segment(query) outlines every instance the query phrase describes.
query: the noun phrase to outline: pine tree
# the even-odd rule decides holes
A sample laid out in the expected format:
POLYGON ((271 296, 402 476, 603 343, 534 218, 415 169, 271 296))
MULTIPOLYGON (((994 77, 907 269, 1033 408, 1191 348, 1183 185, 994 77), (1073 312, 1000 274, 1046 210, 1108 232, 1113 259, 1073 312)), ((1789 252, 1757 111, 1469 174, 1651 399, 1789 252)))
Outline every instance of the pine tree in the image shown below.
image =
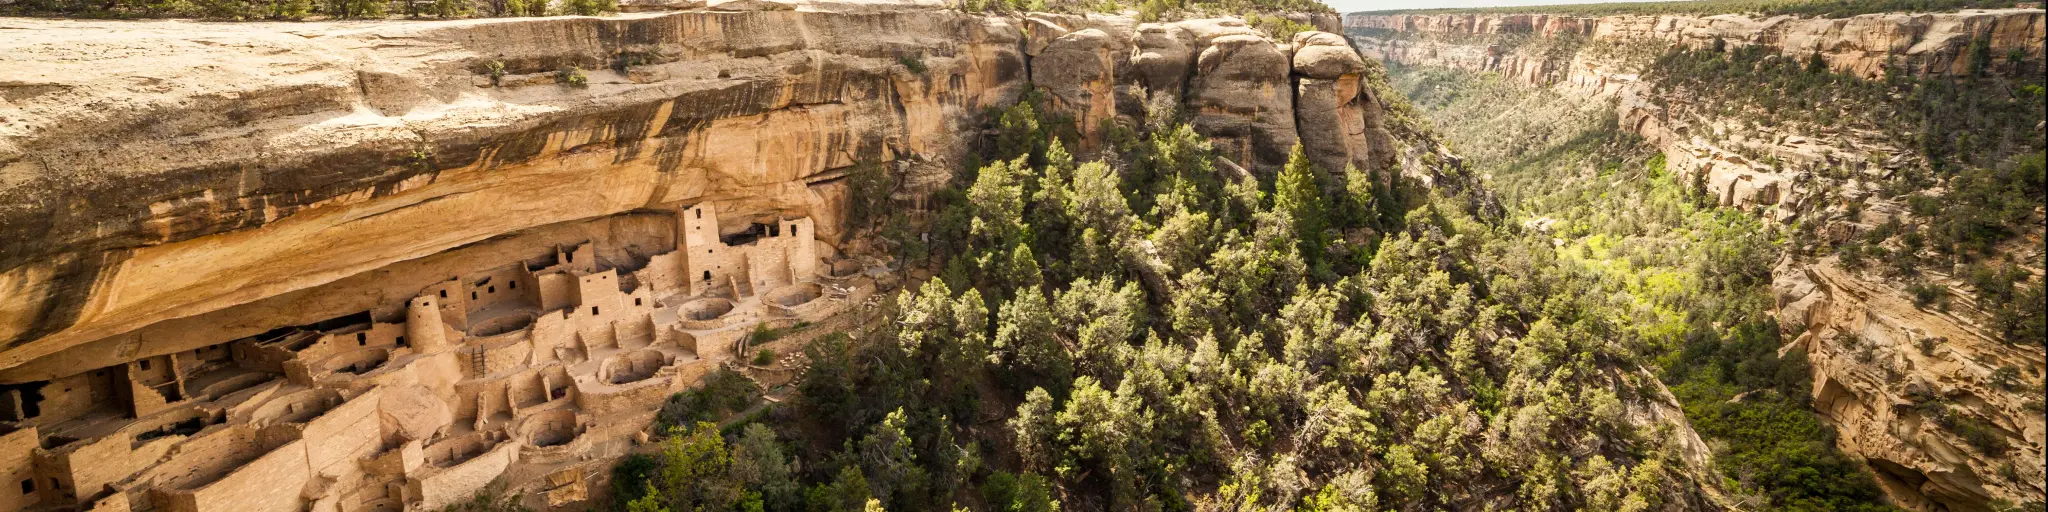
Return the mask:
POLYGON ((1296 145, 1291 153, 1289 161, 1283 169, 1275 186, 1274 209, 1286 213, 1293 221, 1294 230, 1299 240, 1298 249, 1304 259, 1312 268, 1321 266, 1323 262, 1322 256, 1328 243, 1326 230, 1329 226, 1329 219, 1326 203, 1322 195, 1320 170, 1307 160, 1301 145, 1296 145))
POLYGON ((469 3, 465 0, 433 0, 429 9, 430 13, 441 18, 454 18, 468 15, 470 11, 469 3))

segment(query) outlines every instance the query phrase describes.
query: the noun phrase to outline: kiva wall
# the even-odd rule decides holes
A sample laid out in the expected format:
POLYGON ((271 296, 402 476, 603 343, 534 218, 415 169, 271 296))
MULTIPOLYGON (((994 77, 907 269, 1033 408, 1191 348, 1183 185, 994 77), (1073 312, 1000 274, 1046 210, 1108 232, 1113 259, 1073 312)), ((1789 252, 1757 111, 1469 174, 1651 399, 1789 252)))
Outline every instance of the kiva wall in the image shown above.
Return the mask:
POLYGON ((299 490, 312 478, 307 463, 307 441, 301 440, 291 442, 260 457, 223 478, 196 490, 165 492, 169 512, 300 512, 303 508, 299 490))

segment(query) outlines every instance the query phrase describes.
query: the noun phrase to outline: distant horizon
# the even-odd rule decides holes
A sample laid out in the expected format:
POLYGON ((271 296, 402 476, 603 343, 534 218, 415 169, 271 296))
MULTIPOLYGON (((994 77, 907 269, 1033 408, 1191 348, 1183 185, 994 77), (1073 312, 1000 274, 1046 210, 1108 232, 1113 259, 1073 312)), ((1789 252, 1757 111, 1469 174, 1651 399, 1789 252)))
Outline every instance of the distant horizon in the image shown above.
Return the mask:
POLYGON ((1322 0, 1340 13, 1397 10, 1455 8, 1510 7, 1532 6, 1646 2, 1667 0, 1322 0))

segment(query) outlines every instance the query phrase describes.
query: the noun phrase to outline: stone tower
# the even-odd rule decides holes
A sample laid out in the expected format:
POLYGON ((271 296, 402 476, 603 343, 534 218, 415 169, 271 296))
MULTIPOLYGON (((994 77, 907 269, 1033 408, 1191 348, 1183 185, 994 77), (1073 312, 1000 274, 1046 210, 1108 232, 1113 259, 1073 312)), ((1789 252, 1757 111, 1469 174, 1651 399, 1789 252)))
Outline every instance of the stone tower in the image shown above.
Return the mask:
POLYGON ((430 293, 413 298, 408 304, 405 331, 410 344, 422 353, 436 353, 447 349, 446 328, 435 296, 430 293))

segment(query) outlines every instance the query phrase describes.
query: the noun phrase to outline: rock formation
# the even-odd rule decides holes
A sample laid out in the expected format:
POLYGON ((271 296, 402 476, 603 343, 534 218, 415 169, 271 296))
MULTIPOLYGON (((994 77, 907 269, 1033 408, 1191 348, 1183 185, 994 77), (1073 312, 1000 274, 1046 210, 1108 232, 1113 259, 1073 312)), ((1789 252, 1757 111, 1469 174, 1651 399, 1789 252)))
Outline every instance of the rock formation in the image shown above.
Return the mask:
POLYGON ((1318 32, 1306 32, 1294 35, 1293 42, 1294 56, 1292 66, 1298 76, 1295 108, 1304 125, 1335 127, 1336 131, 1301 131, 1301 143, 1310 160, 1330 172, 1339 172, 1348 168, 1369 170, 1374 164, 1367 159, 1372 153, 1366 142, 1366 120, 1364 103, 1371 100, 1364 94, 1359 77, 1365 70, 1364 62, 1340 35, 1318 32))
MULTIPOLYGON (((1787 225, 1797 221, 1823 223, 1838 205, 1820 202, 1818 189, 1833 185, 1868 203, 1863 214, 1819 231, 1849 233, 1870 228, 1903 210, 1900 200, 1876 195, 1876 177, 1911 164, 1913 151, 1873 135, 1852 130, 1804 131, 1796 126, 1758 127, 1689 110, 1690 98, 1662 98, 1641 75, 1654 72, 1645 56, 1581 50, 1546 56, 1548 45, 1581 41, 1650 42, 1706 47, 1718 40, 1730 45, 1762 45, 1783 56, 1804 59, 1818 52, 1832 70, 1868 77, 1894 72, 1935 77, 1965 73, 1963 53, 1974 38, 1987 38, 1995 56, 2019 52, 2030 63, 2041 62, 2046 21, 2038 8, 1927 14, 1876 14, 1839 19, 1755 18, 1744 16, 1613 16, 1594 18, 1539 15, 1352 15, 1345 22, 1365 55, 1392 63, 1494 72, 1519 83, 1614 101, 1622 129, 1635 132, 1663 151, 1669 167, 1683 179, 1697 178, 1721 204, 1749 210, 1787 225), (1522 48, 1503 49, 1487 36, 1504 34, 1532 37, 1522 48), (1849 169, 1847 183, 1828 183, 1816 170, 1849 169)), ((1986 510, 1995 499, 2019 504, 2048 498, 2048 476, 2042 462, 2048 439, 2038 391, 1998 384, 1997 371, 2016 368, 2020 381, 2038 383, 2048 371, 2048 357, 2039 346, 2006 344, 1982 325, 1984 314, 1961 305, 1954 314, 1915 308, 1901 285, 1841 270, 1833 261, 1788 260, 1774 273, 1781 327, 1797 336, 1784 350, 1805 350, 1813 365, 1815 407, 1839 429, 1841 449, 1868 461, 1895 503, 1916 510, 1986 510), (1968 446, 1957 432, 1933 421, 1938 413, 1964 418, 2012 446, 2006 455, 1986 454, 1968 446), (1956 404, 1936 411, 1933 402, 1956 404)), ((2039 262, 2041 255, 2021 246, 2014 260, 2039 262)), ((1953 269, 1927 269, 1927 274, 1948 280, 1953 269)))
MULTIPOLYGON (((1708 16, 1671 15, 1667 16, 1626 15, 1591 17, 1532 14, 1351 15, 1345 19, 1346 28, 1416 35, 1460 36, 1500 34, 1530 34, 1547 38, 1576 36, 1596 40, 1657 41, 1705 48, 1720 40, 1729 46, 1762 45, 1788 57, 1805 58, 1818 53, 1834 71, 1869 77, 1881 76, 1886 70, 1921 75, 1955 75, 1968 71, 1965 52, 1974 39, 1985 38, 1997 57, 2017 49, 2033 60, 2043 57, 2042 39, 2048 23, 2040 9, 2004 9, 1918 14, 1895 13, 1869 14, 1843 18, 1758 17, 1736 14, 1708 16)), ((1500 52, 1462 52, 1460 56, 1438 57, 1439 47, 1384 41, 1364 43, 1367 49, 1383 52, 1419 52, 1424 55, 1393 58, 1403 62, 1420 59, 1501 58, 1500 52)))
POLYGON ((1950 313, 1919 308, 1893 288, 1845 272, 1831 259, 1807 266, 1781 265, 1773 284, 1779 300, 1781 324, 1806 331, 1787 350, 1807 350, 1815 371, 1814 406, 1839 426, 1843 450, 1867 457, 1887 493, 1901 505, 1916 510, 1986 510, 1994 498, 2016 503, 2039 499, 2042 482, 2043 419, 2037 408, 2041 395, 2015 389, 1995 376, 2001 368, 2027 368, 2039 375, 2043 356, 2039 348, 2005 344, 1970 320, 1950 313), (1944 415, 1955 415, 1994 430, 1996 436, 2012 440, 2009 454, 1982 454, 1952 430, 1941 425, 1944 415))
MULTIPOLYGON (((1325 166, 1385 173, 1395 158, 1358 73, 1360 58, 1335 34, 1314 32, 1276 43, 1234 19, 1138 24, 1120 16, 972 16, 930 4, 715 2, 701 10, 588 17, 357 23, 221 23, 1 20, 0 145, 0 434, 0 474, 22 483, 0 486, 0 508, 206 511, 435 509, 502 475, 539 506, 587 500, 586 480, 637 442, 662 398, 733 358, 733 345, 753 323, 822 319, 867 293, 844 223, 847 171, 860 160, 942 167, 963 161, 988 109, 1010 105, 1033 86, 1090 137, 1162 97, 1187 105, 1200 131, 1244 167, 1270 173, 1299 141, 1325 166)), ((635 9, 698 8, 687 2, 635 9)))

